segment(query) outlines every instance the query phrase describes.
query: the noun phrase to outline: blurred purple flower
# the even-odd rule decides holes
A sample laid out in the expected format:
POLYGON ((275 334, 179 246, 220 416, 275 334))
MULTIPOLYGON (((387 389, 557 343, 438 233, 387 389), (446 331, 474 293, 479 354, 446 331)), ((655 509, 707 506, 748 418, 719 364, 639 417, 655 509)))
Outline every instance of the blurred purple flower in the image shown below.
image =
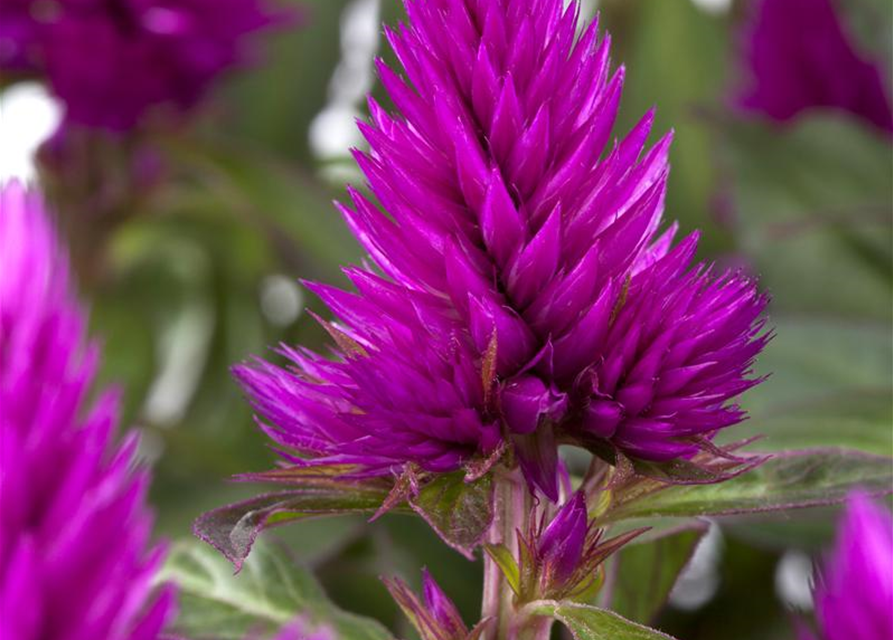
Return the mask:
POLYGON ((167 587, 152 597, 152 581, 165 552, 159 546, 146 551, 153 521, 144 503, 149 477, 145 471, 133 471, 136 438, 131 435, 120 446, 112 442, 117 414, 117 394, 106 391, 91 406, 87 400, 100 356, 96 345, 86 343, 85 319, 74 298, 65 257, 38 196, 14 182, 0 190, 0 440, 0 609, 0 637, 11 640, 81 639, 86 640, 154 640, 174 610, 172 589, 167 587))
POLYGON ((599 39, 595 23, 578 35, 579 6, 555 0, 435 0, 405 3, 410 25, 386 32, 410 84, 379 61, 379 74, 400 115, 390 116, 370 98, 371 123, 359 125, 372 151, 355 155, 381 208, 357 190, 350 190, 355 208, 341 207, 351 229, 388 280, 360 268, 347 271, 359 294, 312 285, 342 322, 332 326, 343 356, 334 363, 304 350, 283 350, 295 366, 287 370, 264 364, 236 369, 276 441, 301 453, 292 462, 353 463, 372 473, 393 473, 412 462, 431 472, 451 470, 508 442, 529 481, 553 500, 558 497, 557 442, 573 442, 596 449, 615 447, 633 456, 657 461, 695 454, 714 433, 743 419, 731 399, 757 382, 749 376, 751 363, 765 342, 758 317, 766 303, 746 277, 690 266, 697 245, 694 235, 672 249, 675 225, 659 234, 668 169, 669 135, 645 151, 654 114, 648 112, 625 139, 608 147, 620 100, 623 70, 610 74, 609 37, 599 39))
POLYGON ((151 109, 185 110, 195 105, 206 92, 209 84, 221 73, 244 62, 249 52, 246 36, 283 19, 286 15, 269 13, 258 0, 8 0, 0 8, 0 71, 45 76, 54 94, 65 103, 67 120, 76 124, 118 130, 130 129, 143 120, 151 109))
POLYGON ((857 50, 831 0, 754 0, 753 15, 742 34, 743 62, 751 76, 749 87, 738 96, 738 104, 746 110, 757 112, 777 121, 787 121, 807 110, 822 107, 840 109, 860 117, 889 132, 893 132, 893 112, 887 79, 888 75, 880 61, 870 59, 857 50))
MULTIPOLYGON (((335 632, 328 625, 313 625, 303 616, 299 616, 292 621, 281 628, 272 638, 272 640, 340 640, 335 632)), ((257 635, 249 635, 245 640, 261 640, 261 636, 257 635)))
MULTIPOLYGON (((816 607, 820 635, 823 640, 888 640, 893 632, 893 519, 886 509, 875 504, 861 492, 851 496, 839 528, 836 545, 819 572, 815 591, 816 607)), ((803 631, 800 637, 809 638, 809 634, 803 631)))

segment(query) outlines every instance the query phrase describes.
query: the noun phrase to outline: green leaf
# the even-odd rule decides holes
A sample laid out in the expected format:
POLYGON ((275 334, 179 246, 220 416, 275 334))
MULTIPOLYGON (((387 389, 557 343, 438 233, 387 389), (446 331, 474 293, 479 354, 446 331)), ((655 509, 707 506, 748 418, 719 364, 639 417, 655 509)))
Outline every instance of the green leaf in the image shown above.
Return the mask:
POLYGON ((835 446, 860 449, 867 452, 887 455, 893 452, 893 351, 893 337, 887 322, 856 321, 787 314, 772 317, 776 335, 758 361, 760 372, 771 373, 771 379, 746 394, 743 404, 750 414, 751 420, 730 431, 728 437, 736 439, 762 434, 766 436, 760 447, 770 450, 835 446))
POLYGON ((694 522, 664 533, 660 537, 646 542, 634 542, 626 546, 612 557, 610 568, 613 578, 610 597, 610 609, 631 620, 646 624, 653 620, 663 607, 679 575, 687 564, 708 527, 707 522, 694 522))
POLYGON ((481 541, 493 521, 493 485, 491 476, 488 474, 472 482, 465 482, 465 472, 458 472, 438 475, 420 490, 417 496, 410 499, 411 507, 427 521, 446 543, 467 557, 472 558, 474 549, 481 541))
POLYGON ((530 611, 543 615, 550 615, 561 621, 569 629, 576 640, 672 640, 671 636, 628 620, 611 611, 592 606, 572 603, 544 601, 530 605, 530 611))
POLYGON ((800 117, 795 125, 782 130, 757 123, 736 123, 728 127, 730 159, 735 177, 735 196, 739 237, 764 286, 772 292, 775 307, 780 310, 839 315, 843 317, 870 317, 889 321, 893 304, 891 297, 893 229, 891 215, 893 158, 887 137, 849 116, 800 117))
POLYGON ((498 566, 509 585, 516 594, 521 594, 521 579, 519 566, 510 550, 503 544, 488 544, 483 547, 486 552, 498 566))
POLYGON ((196 535, 222 553, 240 571, 257 537, 263 529, 311 517, 352 513, 372 513, 379 507, 386 493, 351 485, 341 487, 334 485, 330 487, 310 487, 261 495, 207 512, 195 520, 194 531, 196 535))
POLYGON ((171 581, 178 586, 179 614, 170 633, 193 640, 242 640, 248 632, 271 633, 300 614, 307 616, 312 623, 326 623, 334 628, 338 637, 359 640, 390 640, 390 634, 375 621, 343 611, 330 602, 311 573, 289 560, 285 554, 268 545, 259 544, 239 575, 233 575, 231 566, 211 549, 204 545, 192 541, 175 545, 157 579, 162 582, 171 581))
POLYGON ((889 494, 893 485, 893 459, 848 450, 826 449, 827 450, 797 451, 779 454, 755 469, 728 481, 710 485, 681 485, 665 486, 641 495, 632 494, 628 500, 621 494, 602 519, 606 522, 643 517, 674 517, 745 514, 835 504, 843 501, 850 491, 859 486, 873 496, 889 494))

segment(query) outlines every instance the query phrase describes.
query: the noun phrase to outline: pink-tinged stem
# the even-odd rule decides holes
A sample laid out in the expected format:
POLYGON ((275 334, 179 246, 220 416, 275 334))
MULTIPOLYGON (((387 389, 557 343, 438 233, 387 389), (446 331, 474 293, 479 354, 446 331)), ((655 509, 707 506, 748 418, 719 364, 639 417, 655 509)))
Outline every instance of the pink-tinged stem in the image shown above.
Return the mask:
MULTIPOLYGON (((515 607, 514 594, 504 577, 500 568, 488 555, 484 553, 484 580, 482 617, 495 620, 487 636, 487 640, 549 640, 552 620, 544 617, 531 617, 515 607)), ((525 531, 532 511, 537 508, 525 481, 518 470, 512 471, 501 469, 495 474, 495 492, 494 519, 486 540, 492 544, 504 544, 518 558, 518 545, 516 530, 525 531)))

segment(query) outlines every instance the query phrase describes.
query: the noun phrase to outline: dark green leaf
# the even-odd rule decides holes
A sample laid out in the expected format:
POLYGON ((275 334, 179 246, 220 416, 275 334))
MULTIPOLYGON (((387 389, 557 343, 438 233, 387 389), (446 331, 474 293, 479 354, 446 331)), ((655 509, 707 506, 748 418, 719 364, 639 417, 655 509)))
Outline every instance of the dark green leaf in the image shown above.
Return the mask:
POLYGON ((631 620, 646 624, 653 620, 663 607, 680 573, 687 564, 708 526, 706 522, 695 522, 678 529, 662 533, 660 537, 646 542, 632 542, 612 557, 610 569, 612 575, 610 609, 631 620))
POLYGON ((179 613, 171 633, 192 640, 243 640, 248 632, 269 634, 299 615, 305 616, 314 624, 326 623, 337 632, 337 637, 355 640, 389 640, 392 636, 374 620, 362 618, 339 609, 328 600, 312 574, 291 561, 281 552, 268 545, 259 544, 239 575, 233 575, 231 566, 211 549, 196 542, 183 542, 174 546, 157 580, 174 582, 178 586, 179 613))
POLYGON ((860 487, 872 495, 890 494, 893 483, 893 462, 890 458, 845 450, 827 449, 781 453, 755 469, 728 481, 710 485, 679 485, 667 486, 624 501, 622 494, 604 517, 604 521, 615 521, 630 518, 663 516, 674 517, 745 514, 833 504, 841 502, 852 489, 860 487))
POLYGON ((475 547, 479 544, 489 528, 493 518, 493 488, 491 476, 488 474, 472 482, 465 482, 463 471, 449 474, 440 474, 422 488, 417 496, 410 499, 411 507, 429 523, 445 542, 458 551, 471 558, 475 547))

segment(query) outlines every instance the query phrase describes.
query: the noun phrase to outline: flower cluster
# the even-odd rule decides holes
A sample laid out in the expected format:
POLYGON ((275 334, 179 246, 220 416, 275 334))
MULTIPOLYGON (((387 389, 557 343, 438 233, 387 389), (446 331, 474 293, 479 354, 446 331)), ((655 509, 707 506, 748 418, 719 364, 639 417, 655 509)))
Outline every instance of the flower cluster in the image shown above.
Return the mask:
POLYGON ((848 112, 863 119, 888 132, 893 133, 893 116, 888 75, 879 61, 869 59, 857 50, 831 0, 755 0, 753 15, 742 36, 744 60, 751 77, 751 84, 738 98, 739 105, 747 110, 763 114, 774 120, 786 121, 809 109, 832 108, 848 112))
POLYGON ((73 123, 116 130, 129 129, 141 121, 151 109, 161 106, 180 110, 192 107, 204 94, 212 80, 246 58, 246 36, 283 18, 265 10, 258 0, 9 0, 0 5, 0 69, 5 74, 35 75, 45 77, 53 93, 65 103, 67 120, 73 123))
POLYGON ((133 469, 136 440, 131 436, 118 445, 113 440, 117 411, 116 393, 104 392, 91 407, 87 399, 99 360, 95 345, 85 343, 85 320, 72 295, 66 261, 39 199, 14 182, 0 191, 0 429, 0 587, 0 637, 20 640, 68 638, 154 640, 173 612, 173 593, 169 587, 153 598, 151 584, 164 552, 160 546, 147 551, 152 519, 144 504, 149 475, 133 469))
MULTIPOLYGON (((886 509, 876 505, 863 493, 856 493, 851 496, 839 528, 836 546, 818 576, 815 593, 817 616, 822 640, 886 640, 893 627, 893 519, 886 509)), ((811 634, 803 633, 803 640, 815 640, 811 634)))
POLYGON ((407 0, 408 25, 385 33, 406 73, 405 79, 380 62, 379 75, 400 114, 392 116, 370 99, 371 122, 359 125, 372 149, 354 154, 376 199, 352 188, 353 207, 341 207, 348 224, 378 267, 347 269, 356 293, 311 283, 339 320, 327 326, 341 349, 334 361, 302 349, 282 348, 292 365, 288 370, 260 362, 236 370, 287 459, 296 464, 346 464, 357 474, 394 474, 410 463, 433 472, 452 470, 507 446, 531 483, 553 500, 558 498, 557 444, 565 442, 657 462, 695 455, 719 431, 744 417, 732 399, 758 382, 750 374, 751 363, 766 341, 759 317, 767 301, 746 277, 692 264, 698 239, 692 235, 674 246, 675 224, 661 231, 670 136, 647 148, 654 114, 648 112, 623 140, 610 143, 621 94, 624 69, 611 73, 608 36, 600 37, 596 23, 579 32, 579 5, 558 0, 407 0))

